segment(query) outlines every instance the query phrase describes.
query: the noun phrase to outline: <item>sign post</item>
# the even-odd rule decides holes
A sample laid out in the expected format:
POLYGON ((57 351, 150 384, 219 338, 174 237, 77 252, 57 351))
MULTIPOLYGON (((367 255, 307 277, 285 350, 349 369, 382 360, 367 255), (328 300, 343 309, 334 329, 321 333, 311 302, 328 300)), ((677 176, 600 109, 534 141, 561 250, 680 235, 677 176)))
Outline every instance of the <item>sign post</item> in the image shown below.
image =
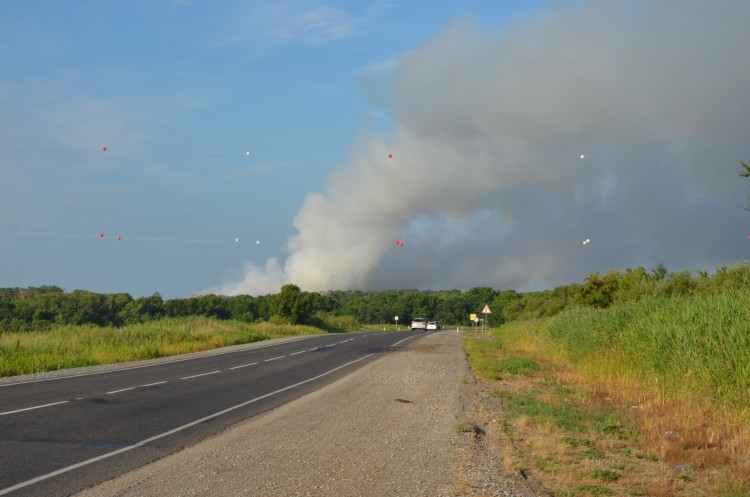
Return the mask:
POLYGON ((492 312, 490 308, 486 303, 481 313, 485 315, 485 319, 483 321, 483 330, 486 330, 488 327, 489 316, 492 312))
POLYGON ((401 331, 400 330, 398 326, 398 323, 399 317, 397 316, 394 317, 397 327, 397 331, 401 331))
POLYGON ((474 329, 476 332, 477 324, 479 321, 479 319, 475 313, 471 313, 469 319, 473 324, 474 328, 474 329))

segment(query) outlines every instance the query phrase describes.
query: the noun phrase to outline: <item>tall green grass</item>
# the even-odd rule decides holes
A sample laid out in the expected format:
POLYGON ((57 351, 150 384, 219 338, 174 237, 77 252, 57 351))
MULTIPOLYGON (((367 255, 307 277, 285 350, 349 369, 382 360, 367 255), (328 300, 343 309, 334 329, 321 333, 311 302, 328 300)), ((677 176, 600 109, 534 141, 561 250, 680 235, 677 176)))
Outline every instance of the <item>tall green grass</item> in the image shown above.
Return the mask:
POLYGON ((666 398, 691 400, 734 409, 745 409, 750 399, 750 290, 732 290, 717 295, 682 295, 642 298, 638 301, 603 310, 584 308, 564 312, 554 318, 550 325, 540 333, 559 348, 573 365, 586 370, 589 374, 612 378, 625 377, 650 385, 666 398))
POLYGON ((236 321, 226 321, 200 317, 166 319, 119 328, 90 326, 65 326, 38 332, 0 333, 0 376, 9 376, 57 370, 69 368, 140 360, 208 350, 221 347, 249 343, 274 338, 323 333, 319 328, 267 323, 252 324, 236 321))

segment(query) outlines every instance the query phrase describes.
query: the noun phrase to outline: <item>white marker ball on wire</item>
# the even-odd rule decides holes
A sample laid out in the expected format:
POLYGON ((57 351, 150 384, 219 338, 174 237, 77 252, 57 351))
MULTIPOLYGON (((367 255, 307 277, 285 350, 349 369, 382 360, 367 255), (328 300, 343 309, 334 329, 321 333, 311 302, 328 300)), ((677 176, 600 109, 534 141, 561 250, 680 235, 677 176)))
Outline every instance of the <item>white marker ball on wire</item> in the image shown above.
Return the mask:
POLYGON ((583 155, 582 153, 580 156, 580 159, 584 159, 585 157, 584 153, 583 155))
POLYGON ((235 243, 239 243, 240 242, 240 238, 238 237, 234 239, 235 243))
POLYGON ((261 243, 260 240, 256 240, 256 245, 259 245, 261 243))

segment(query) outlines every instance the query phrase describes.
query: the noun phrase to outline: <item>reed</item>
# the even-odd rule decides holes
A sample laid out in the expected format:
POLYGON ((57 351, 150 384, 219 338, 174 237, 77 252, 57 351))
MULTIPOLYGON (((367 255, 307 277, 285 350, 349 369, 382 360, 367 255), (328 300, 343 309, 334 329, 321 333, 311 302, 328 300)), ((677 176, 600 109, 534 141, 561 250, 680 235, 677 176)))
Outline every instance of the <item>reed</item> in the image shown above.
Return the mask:
MULTIPOLYGON (((475 373, 490 380, 504 379, 497 387, 508 422, 510 436, 523 425, 547 426, 595 441, 604 448, 608 442, 601 439, 605 425, 616 428, 623 438, 611 447, 628 444, 627 451, 608 451, 607 458, 624 456, 625 471, 613 466, 625 481, 644 491, 630 495, 665 495, 678 467, 692 467, 690 474, 679 473, 704 495, 750 497, 750 310, 750 289, 728 288, 721 291, 675 295, 652 295, 605 309, 574 308, 553 316, 506 323, 486 337, 467 335, 463 343, 475 373), (514 370, 502 369, 512 357, 541 364, 541 372, 529 380, 520 379, 514 370), (615 421, 598 420, 591 416, 599 409, 615 421), (568 399, 560 394, 569 388, 578 394, 568 399), (488 347, 490 343, 502 343, 502 348, 488 347), (641 454, 634 460, 627 453, 641 454)), ((536 439, 533 451, 546 477, 551 478, 555 464, 576 464, 553 444, 546 449, 536 439)), ((553 486, 573 492, 577 491, 558 474, 553 486)), ((618 480, 598 484, 625 484, 618 480)), ((593 473, 577 477, 595 478, 593 473)))
POLYGON ((663 399, 707 403, 716 408, 744 412, 750 398, 750 290, 732 290, 715 295, 680 295, 646 298, 607 310, 577 309, 558 315, 541 335, 560 348, 572 365, 587 377, 599 379, 602 384, 610 383, 614 394, 624 379, 637 383, 642 393, 644 385, 650 393, 663 399))
POLYGON ((567 311, 549 319, 526 322, 503 328, 500 335, 510 348, 518 348, 520 343, 533 351, 533 355, 549 365, 557 382, 582 385, 592 398, 605 398, 629 411, 638 428, 643 448, 665 461, 675 464, 687 461, 694 466, 725 473, 733 478, 727 481, 746 491, 750 486, 750 402, 750 289, 729 289, 714 293, 643 297, 637 301, 605 309, 580 308, 567 311))

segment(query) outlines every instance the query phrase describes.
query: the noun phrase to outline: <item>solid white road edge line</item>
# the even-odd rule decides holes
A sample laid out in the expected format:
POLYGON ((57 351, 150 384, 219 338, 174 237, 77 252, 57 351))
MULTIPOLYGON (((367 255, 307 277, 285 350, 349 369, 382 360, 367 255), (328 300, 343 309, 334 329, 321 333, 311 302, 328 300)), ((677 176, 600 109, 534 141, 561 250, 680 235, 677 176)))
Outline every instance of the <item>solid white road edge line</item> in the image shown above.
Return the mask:
POLYGON ((294 384, 255 398, 186 424, 174 429, 154 436, 131 445, 60 469, 0 490, 0 495, 5 495, 17 490, 65 473, 129 451, 143 446, 149 443, 179 432, 204 422, 218 417, 256 402, 321 378, 375 355, 376 354, 372 353, 311 378, 294 384))
POLYGON ((408 340, 410 340, 417 337, 417 335, 412 336, 408 337, 407 337, 395 343, 390 347, 392 347, 396 346, 408 340))

